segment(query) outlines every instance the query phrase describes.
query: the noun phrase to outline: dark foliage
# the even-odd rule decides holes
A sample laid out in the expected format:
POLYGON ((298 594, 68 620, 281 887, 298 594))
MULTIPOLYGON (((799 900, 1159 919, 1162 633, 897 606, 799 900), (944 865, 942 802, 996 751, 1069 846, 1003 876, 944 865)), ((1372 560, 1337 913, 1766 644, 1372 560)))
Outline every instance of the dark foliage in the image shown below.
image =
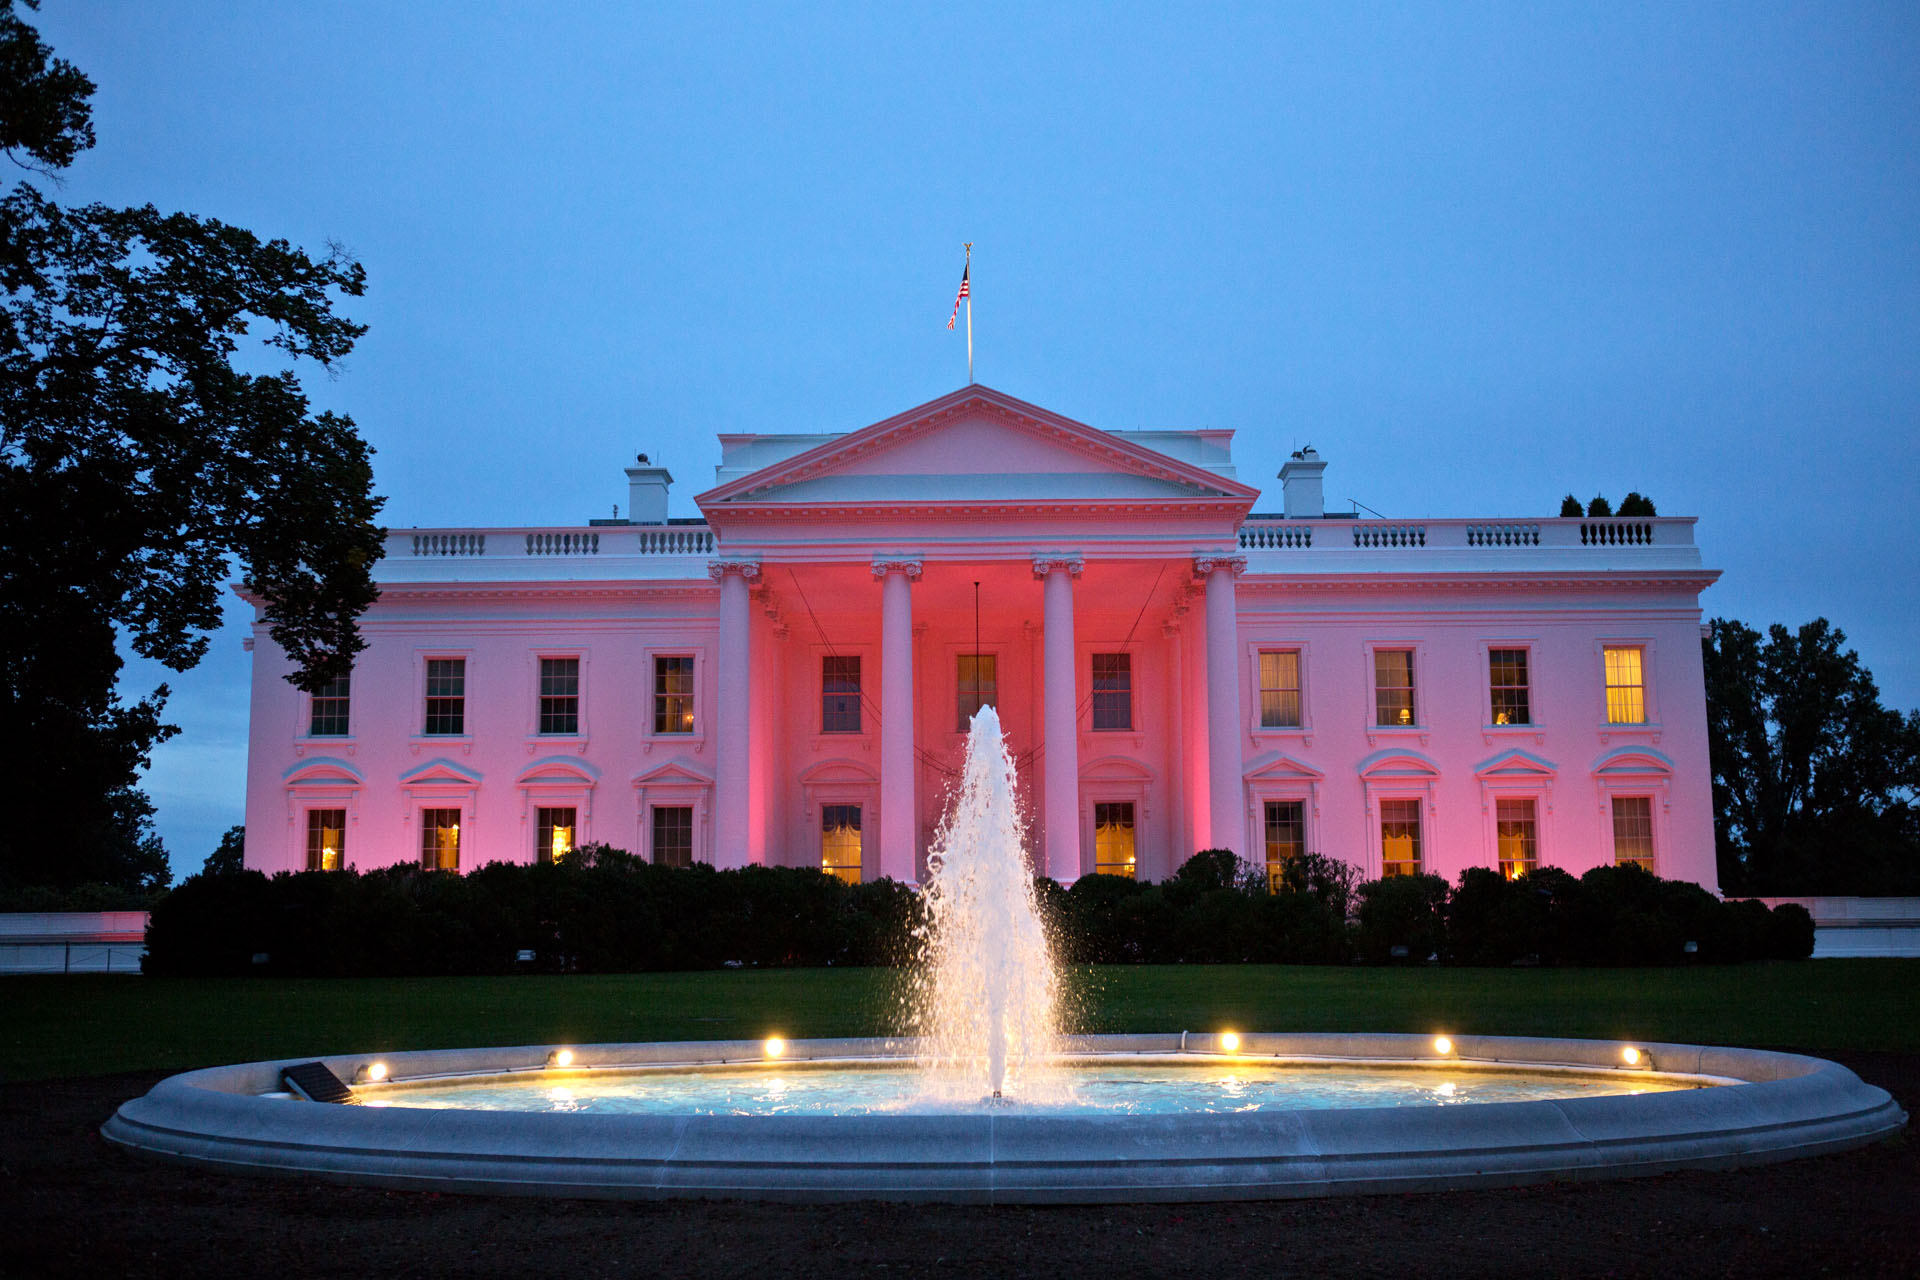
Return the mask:
POLYGON ((1578 518, 1585 514, 1583 506, 1577 497, 1570 493, 1563 498, 1559 514, 1561 518, 1578 518))
POLYGON ((1716 618, 1703 645, 1720 880, 1724 890, 1741 893, 1894 895, 1920 893, 1920 712, 1899 713, 1882 705, 1877 686, 1840 631, 1821 618, 1792 631, 1775 623, 1765 636, 1739 622, 1716 618))
POLYGON ((216 849, 207 857, 202 869, 204 873, 212 875, 229 874, 243 870, 244 864, 245 825, 232 826, 224 833, 216 849))
POLYGON ((1432 874, 1389 877, 1364 883, 1358 887, 1356 946, 1360 958, 1371 963, 1421 963, 1438 955, 1444 947, 1444 914, 1449 889, 1445 880, 1432 874))
MULTIPOLYGON (((280 240, 265 241, 240 228, 151 207, 61 206, 24 182, 0 200, 0 510, 0 728, 0 806, 13 813, 57 812, 70 835, 68 856, 46 858, 43 838, 22 822, 0 831, 0 884, 110 882, 132 887, 153 883, 152 842, 135 782, 153 747, 173 732, 160 719, 167 687, 129 705, 119 701, 120 644, 179 671, 200 661, 237 566, 306 689, 345 669, 362 645, 355 622, 374 597, 370 568, 382 551, 368 449, 348 418, 313 412, 293 369, 251 373, 266 361, 336 368, 365 330, 332 309, 364 291, 363 270, 338 248, 317 259, 280 240)), ((55 58, 9 3, 0 2, 0 146, 54 171, 92 143, 87 77, 55 58)))
POLYGON ((1610 517, 1614 514, 1610 501, 1601 495, 1596 495, 1587 506, 1586 515, 1590 517, 1610 517))
POLYGON ((465 875, 402 866, 372 871, 204 874, 192 876, 157 905, 148 930, 148 972, 162 975, 395 976, 516 972, 612 972, 753 967, 896 964, 906 958, 919 917, 918 899, 909 888, 886 880, 851 886, 811 869, 753 867, 735 871, 660 868, 605 846, 587 846, 559 864, 490 864, 465 875))
POLYGON ((1625 517, 1651 518, 1658 514, 1651 499, 1635 491, 1629 492, 1623 500, 1618 510, 1618 515, 1625 517))

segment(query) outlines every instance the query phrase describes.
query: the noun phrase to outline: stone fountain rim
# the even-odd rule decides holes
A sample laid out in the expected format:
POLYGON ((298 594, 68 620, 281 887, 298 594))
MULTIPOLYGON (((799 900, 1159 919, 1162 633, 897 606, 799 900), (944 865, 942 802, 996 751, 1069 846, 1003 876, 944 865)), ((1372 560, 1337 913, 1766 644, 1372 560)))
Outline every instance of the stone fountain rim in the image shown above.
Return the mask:
MULTIPOLYGON (((1611 1177, 1777 1161, 1862 1145, 1898 1131, 1907 1118, 1890 1096, 1832 1061, 1784 1052, 1667 1043, 1454 1035, 1452 1060, 1478 1068, 1610 1069, 1626 1072, 1620 1052, 1632 1042, 1659 1074, 1739 1080, 1734 1086, 1653 1094, 1437 1107, 1138 1116, 1023 1115, 1015 1111, 914 1115, 764 1117, 555 1114, 321 1105, 269 1097, 290 1059, 216 1067, 174 1075, 121 1106, 101 1130, 110 1141, 155 1157, 234 1172, 300 1176, 367 1185, 474 1193, 621 1198, 712 1196, 782 1199, 1072 1203, 1267 1198, 1418 1191, 1611 1177)), ((1240 1057, 1377 1063, 1438 1062, 1431 1035, 1240 1033, 1240 1057)), ((558 1044, 321 1056, 344 1080, 377 1057, 402 1078, 540 1070, 558 1044)), ((672 1063, 693 1066, 766 1061, 762 1040, 573 1045, 575 1071, 672 1063)), ((1215 1034, 1072 1036, 1063 1047, 1075 1056, 1219 1055, 1215 1034)), ((788 1061, 910 1056, 911 1040, 877 1038, 788 1041, 788 1061)))

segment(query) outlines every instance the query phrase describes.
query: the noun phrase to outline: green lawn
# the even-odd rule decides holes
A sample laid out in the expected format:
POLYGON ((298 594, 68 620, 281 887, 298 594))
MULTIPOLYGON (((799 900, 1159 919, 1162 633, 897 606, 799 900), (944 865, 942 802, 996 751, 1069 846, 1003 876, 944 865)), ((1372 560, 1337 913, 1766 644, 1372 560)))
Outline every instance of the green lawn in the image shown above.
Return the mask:
MULTIPOLYGON (((168 980, 97 976, 0 978, 0 1079, 72 1077, 320 1053, 527 1043, 754 1038, 776 1031, 794 1037, 875 1034, 892 1027, 897 974, 884 970, 771 970, 601 976, 355 980, 168 980)), ((1238 966, 1107 967, 1079 974, 1079 1026, 1094 1031, 1189 1029, 1447 1031, 1668 1040, 1828 1051, 1873 1050, 1920 1052, 1920 960, 1831 960, 1697 969, 1603 970, 1382 969, 1238 966)))

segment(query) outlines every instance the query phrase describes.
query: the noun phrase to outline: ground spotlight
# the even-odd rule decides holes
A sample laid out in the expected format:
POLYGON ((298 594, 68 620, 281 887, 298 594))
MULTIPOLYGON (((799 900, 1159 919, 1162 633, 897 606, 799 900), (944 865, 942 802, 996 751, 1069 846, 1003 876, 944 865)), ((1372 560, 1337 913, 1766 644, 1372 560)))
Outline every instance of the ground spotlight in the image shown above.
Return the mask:
POLYGON ((563 1048, 551 1052, 548 1056, 546 1064, 549 1068, 568 1068, 574 1063, 574 1054, 571 1049, 563 1048))
POLYGON ((1227 1053, 1237 1053, 1241 1045, 1241 1040, 1238 1034, 1232 1031, 1226 1031, 1220 1034, 1218 1041, 1220 1048, 1227 1053))
POLYGON ((775 1035, 767 1038, 764 1044, 764 1052, 767 1058, 778 1058, 784 1055, 786 1048, 786 1042, 781 1036, 775 1035))
POLYGON ((1449 1037, 1443 1035, 1435 1038, 1432 1046, 1435 1053, 1442 1056, 1451 1055, 1454 1051, 1454 1045, 1449 1037))

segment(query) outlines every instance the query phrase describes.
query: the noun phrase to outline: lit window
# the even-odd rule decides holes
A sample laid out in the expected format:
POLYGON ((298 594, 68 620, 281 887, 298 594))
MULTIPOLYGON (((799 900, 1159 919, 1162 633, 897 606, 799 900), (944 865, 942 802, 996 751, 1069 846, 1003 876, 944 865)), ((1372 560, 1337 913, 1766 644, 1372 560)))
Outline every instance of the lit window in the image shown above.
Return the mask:
POLYGON ((1301 722, 1300 652, 1296 650, 1261 651, 1259 659, 1261 726, 1270 728, 1299 727, 1301 722))
POLYGON ((1095 829, 1095 873, 1130 878, 1136 875, 1135 810, 1132 802, 1096 803, 1094 807, 1095 829))
POLYGON ((1382 848, 1382 876, 1418 874, 1421 870, 1421 826, 1420 801, 1416 799, 1389 799, 1380 801, 1382 848))
POLYGON ((537 813, 535 855, 537 862, 558 863, 571 853, 575 844, 576 810, 570 807, 562 808, 539 807, 537 813))
POLYGON ((349 732, 350 690, 351 673, 344 673, 327 683, 311 695, 311 715, 309 732, 311 736, 346 736, 349 732))
POLYGON ((651 810, 651 829, 652 835, 651 854, 653 863, 658 866, 684 869, 693 866, 693 810, 691 806, 653 806, 651 810))
POLYGON ((1265 855, 1270 888, 1278 892, 1286 864, 1304 852, 1304 804, 1299 801, 1267 801, 1264 805, 1264 833, 1265 855))
POLYGON ((342 809, 308 810, 307 845, 307 870, 334 871, 344 868, 346 812, 342 809))
POLYGON ((862 878, 861 807, 856 805, 823 805, 822 810, 821 866, 824 872, 849 884, 859 884, 862 878))
POLYGON ((694 730, 694 659, 690 656, 656 656, 654 660, 654 734, 691 734, 694 730))
POLYGON ((1527 649, 1491 649, 1489 655, 1492 723, 1496 725, 1531 725, 1528 661, 1529 655, 1527 649))
POLYGON ((1130 653, 1092 654, 1092 728, 1096 730, 1130 730, 1132 726, 1131 703, 1131 668, 1130 653))
POLYGON ((421 856, 423 866, 428 869, 459 870, 460 817, 462 812, 457 808, 423 810, 421 856))
POLYGON ((1412 650, 1382 649, 1374 652, 1376 699, 1376 724, 1382 726, 1411 725, 1416 722, 1414 687, 1413 654, 1412 650))
POLYGON ((1641 724, 1646 722, 1643 652, 1639 647, 1607 647, 1604 651, 1608 722, 1612 724, 1641 724))
POLYGON ((861 659, 857 656, 823 656, 822 661, 822 733, 862 733, 861 686, 861 659))
POLYGON ((545 735, 577 735, 579 731, 580 660, 576 657, 540 659, 539 733, 545 735))
POLYGON ((983 706, 997 706, 997 655, 962 654, 957 659, 957 732, 969 731, 971 718, 983 706))
POLYGON ((464 733, 464 686, 465 660, 461 658, 428 659, 425 704, 424 733, 428 735, 460 735, 464 733))
POLYGON ((1500 872, 1510 880, 1534 870, 1537 864, 1537 828, 1536 805, 1534 798, 1498 798, 1496 802, 1496 836, 1500 872))
POLYGON ((1616 797, 1612 799, 1612 813, 1614 848, 1616 865, 1635 864, 1650 872, 1654 870, 1654 852, 1652 802, 1650 797, 1616 797))

